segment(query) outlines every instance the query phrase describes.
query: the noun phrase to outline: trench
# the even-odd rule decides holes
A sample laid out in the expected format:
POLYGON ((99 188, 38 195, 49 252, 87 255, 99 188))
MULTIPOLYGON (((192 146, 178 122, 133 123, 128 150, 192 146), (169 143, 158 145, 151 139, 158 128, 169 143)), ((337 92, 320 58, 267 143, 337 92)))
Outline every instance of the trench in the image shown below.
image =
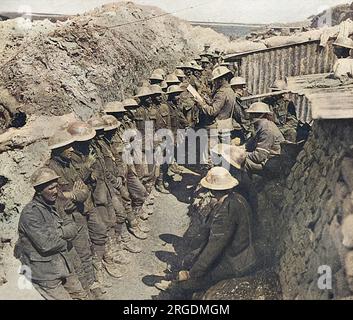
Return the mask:
POLYGON ((109 300, 118 299, 127 300, 150 299, 158 300, 183 299, 213 299, 265 300, 281 299, 281 290, 276 267, 278 259, 274 258, 277 247, 275 243, 279 241, 277 237, 263 237, 264 233, 273 235, 275 217, 271 216, 260 217, 261 223, 256 222, 258 212, 254 212, 252 227, 254 236, 254 242, 259 258, 256 270, 247 277, 241 278, 227 279, 214 286, 190 296, 176 295, 167 291, 160 291, 153 286, 163 280, 175 279, 181 267, 184 249, 182 238, 190 224, 189 211, 189 205, 192 200, 195 190, 201 178, 190 174, 184 174, 174 179, 169 180, 171 193, 167 195, 156 193, 154 213, 147 221, 151 231, 147 240, 134 241, 144 249, 140 254, 129 254, 131 261, 125 268, 125 274, 120 280, 110 278, 113 287, 108 288, 104 298, 109 300))

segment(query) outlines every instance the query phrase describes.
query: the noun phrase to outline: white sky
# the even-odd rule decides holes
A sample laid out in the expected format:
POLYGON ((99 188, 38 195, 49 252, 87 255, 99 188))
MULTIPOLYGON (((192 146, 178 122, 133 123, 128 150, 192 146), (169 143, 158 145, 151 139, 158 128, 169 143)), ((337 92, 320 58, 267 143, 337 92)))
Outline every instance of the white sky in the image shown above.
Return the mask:
MULTIPOLYGON (((344 3, 350 2, 350 0, 212 0, 132 0, 141 4, 155 5, 169 12, 173 12, 201 4, 203 5, 196 8, 184 10, 175 14, 177 16, 189 20, 227 22, 260 23, 285 22, 301 21, 313 14, 317 14, 328 7, 344 3)), ((105 3, 114 2, 118 2, 111 0, 5 0, 0 0, 0 11, 14 11, 23 10, 26 6, 31 8, 32 12, 61 13, 70 14, 81 13, 88 10, 105 3)))

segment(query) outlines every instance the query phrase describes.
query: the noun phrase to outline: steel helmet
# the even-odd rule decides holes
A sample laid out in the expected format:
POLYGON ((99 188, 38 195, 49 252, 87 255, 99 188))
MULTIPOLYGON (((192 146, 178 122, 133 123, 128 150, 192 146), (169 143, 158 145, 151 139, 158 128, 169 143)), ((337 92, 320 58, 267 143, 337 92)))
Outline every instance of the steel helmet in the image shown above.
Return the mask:
POLYGON ((219 66, 214 69, 212 73, 212 81, 213 81, 224 76, 228 74, 232 74, 232 73, 228 68, 223 66, 219 66))
POLYGON ((153 94, 150 88, 146 86, 142 86, 144 87, 140 87, 136 96, 134 96, 138 98, 152 96, 153 94))
POLYGON ((79 121, 77 121, 72 123, 68 126, 67 130, 73 137, 75 142, 82 142, 90 140, 94 138, 96 134, 94 128, 87 123, 79 121))
POLYGON ((334 46, 338 46, 350 49, 353 49, 353 40, 349 38, 345 37, 338 37, 334 43, 333 44, 334 46))
POLYGON ((183 89, 178 85, 172 85, 168 87, 167 93, 168 95, 170 94, 179 93, 183 92, 183 89))
POLYGON ((155 80, 162 81, 164 80, 164 76, 163 78, 162 74, 157 73, 153 73, 150 78, 150 80, 155 80))
POLYGON ((105 128, 105 124, 101 117, 100 116, 96 116, 91 118, 86 122, 96 130, 96 131, 101 130, 103 130, 105 128))
POLYGON ((202 56, 201 63, 210 63, 209 59, 205 56, 203 58, 202 56))
POLYGON ((33 187, 37 187, 44 184, 54 181, 60 178, 61 177, 57 175, 56 172, 51 169, 47 167, 42 167, 34 172, 31 177, 30 180, 31 184, 33 187))
POLYGON ((246 80, 244 78, 240 77, 235 77, 231 79, 230 85, 233 86, 238 86, 242 85, 245 86, 246 84, 246 80))
POLYGON ((210 57, 210 58, 214 55, 210 52, 204 52, 199 55, 202 57, 210 57))
POLYGON ((228 170, 222 167, 215 167, 208 171, 208 172, 206 176, 201 181, 201 185, 205 188, 212 190, 227 190, 232 189, 239 184, 238 180, 233 177, 229 172, 228 170))
POLYGON ((165 73, 164 69, 160 68, 156 69, 153 71, 153 74, 159 74, 163 76, 163 79, 166 75, 166 71, 165 73))
POLYGON ((137 102, 135 102, 137 101, 131 98, 128 99, 125 99, 122 103, 122 104, 124 108, 133 107, 137 107, 139 106, 137 102))
POLYGON ((278 80, 274 81, 274 82, 271 87, 270 86, 271 91, 282 91, 286 90, 287 86, 285 81, 283 80, 278 80))
POLYGON ((225 144, 217 144, 211 151, 211 152, 222 156, 227 162, 233 166, 238 169, 241 169, 244 162, 246 158, 246 151, 245 149, 238 146, 231 145, 225 144))
POLYGON ((49 149, 52 150, 64 147, 69 145, 73 143, 74 141, 74 139, 71 134, 66 131, 67 130, 64 130, 56 132, 53 136, 52 136, 49 138, 48 143, 49 149))
POLYGON ((270 114, 272 113, 269 107, 270 106, 265 103, 261 102, 255 102, 257 103, 253 103, 246 111, 248 113, 265 113, 270 114))
POLYGON ((125 112, 127 111, 124 107, 122 102, 118 101, 112 101, 114 102, 110 102, 105 105, 104 110, 105 113, 114 113, 125 112))
POLYGON ((181 66, 176 67, 179 69, 193 69, 193 65, 189 62, 184 64, 181 66))
POLYGON ((180 80, 178 78, 175 74, 171 74, 167 75, 166 79, 166 83, 169 84, 179 84, 180 82, 180 80))
POLYGON ((161 88, 165 90, 166 89, 168 88, 168 85, 164 80, 161 84, 161 88))
POLYGON ((162 90, 161 86, 160 86, 156 84, 155 85, 151 85, 150 88, 153 94, 155 95, 164 94, 164 92, 162 90))
POLYGON ((102 120, 104 123, 105 124, 104 131, 108 131, 118 129, 121 124, 114 116, 110 115, 104 115, 103 117, 102 115, 102 120))
POLYGON ((182 78, 186 77, 185 72, 184 74, 183 70, 179 69, 176 69, 175 74, 177 77, 184 77, 182 78))

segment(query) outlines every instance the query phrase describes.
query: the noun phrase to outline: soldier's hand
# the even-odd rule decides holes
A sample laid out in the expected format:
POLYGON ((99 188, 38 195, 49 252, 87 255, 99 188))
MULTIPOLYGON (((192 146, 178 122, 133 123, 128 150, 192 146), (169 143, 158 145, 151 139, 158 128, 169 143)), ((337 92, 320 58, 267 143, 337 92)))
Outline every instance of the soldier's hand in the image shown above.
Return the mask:
POLYGON ((80 181, 76 181, 74 184, 73 189, 73 193, 82 192, 80 191, 85 191, 87 187, 86 186, 83 182, 82 180, 78 180, 80 181))
POLYGON ((88 167, 90 167, 95 163, 97 159, 97 155, 95 153, 91 151, 88 156, 87 159, 87 163, 88 167))
POLYGON ((183 270, 179 272, 178 276, 178 280, 181 281, 185 281, 191 278, 190 277, 189 271, 188 271, 183 270))
POLYGON ((121 188, 123 184, 123 180, 122 177, 118 177, 116 180, 117 188, 120 189, 121 188))
POLYGON ((73 192, 63 192, 63 194, 66 199, 73 200, 75 199, 73 192))

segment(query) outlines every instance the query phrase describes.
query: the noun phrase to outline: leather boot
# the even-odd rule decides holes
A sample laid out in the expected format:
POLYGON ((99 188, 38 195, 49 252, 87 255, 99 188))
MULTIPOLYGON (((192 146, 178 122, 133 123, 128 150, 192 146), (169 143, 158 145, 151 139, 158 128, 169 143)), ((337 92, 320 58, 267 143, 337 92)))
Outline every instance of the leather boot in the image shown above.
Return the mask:
POLYGON ((117 279, 121 278, 126 271, 122 266, 117 264, 112 261, 106 262, 108 261, 103 260, 102 263, 104 268, 108 274, 114 278, 118 278, 117 279))
POLYGON ((143 240, 147 239, 148 238, 147 234, 143 232, 139 229, 138 220, 139 219, 134 219, 130 224, 128 228, 128 231, 138 239, 143 240))
POLYGON ((163 182, 164 181, 158 181, 156 186, 156 190, 160 193, 164 194, 168 194, 170 193, 169 190, 167 190, 163 182))
POLYGON ((142 250, 139 246, 134 243, 131 236, 128 231, 127 228, 126 224, 124 224, 120 238, 120 240, 118 239, 121 243, 122 248, 127 251, 131 253, 140 253, 142 250))
POLYGON ((102 294, 106 293, 105 287, 111 287, 112 285, 108 278, 105 275, 103 268, 102 260, 99 260, 97 256, 93 256, 93 265, 95 273, 95 281, 92 285, 90 289, 91 290, 93 294, 98 294, 100 290, 102 294))

